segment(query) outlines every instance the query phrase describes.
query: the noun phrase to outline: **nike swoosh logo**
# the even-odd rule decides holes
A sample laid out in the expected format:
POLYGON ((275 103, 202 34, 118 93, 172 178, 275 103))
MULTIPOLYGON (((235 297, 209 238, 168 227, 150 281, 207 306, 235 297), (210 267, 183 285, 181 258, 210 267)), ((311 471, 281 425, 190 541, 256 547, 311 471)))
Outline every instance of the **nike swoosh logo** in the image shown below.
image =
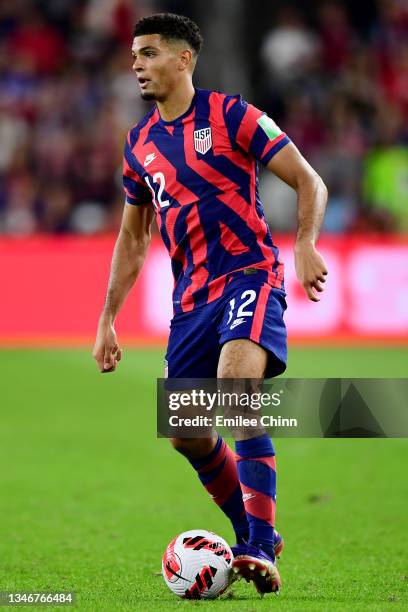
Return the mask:
POLYGON ((234 320, 230 327, 230 329, 232 329, 241 324, 245 322, 245 319, 241 318, 234 320))
POLYGON ((191 580, 185 578, 180 574, 173 570, 170 565, 168 561, 166 565, 166 570, 170 573, 177 577, 182 579, 183 580, 187 580, 185 581, 191 582, 191 580))
POLYGON ((245 493, 247 494, 243 494, 242 498, 244 502, 245 502, 253 498, 255 498, 255 494, 251 493, 245 493))
POLYGON ((155 158, 156 160, 156 154, 154 153, 147 155, 144 162, 144 167, 148 166, 155 158))

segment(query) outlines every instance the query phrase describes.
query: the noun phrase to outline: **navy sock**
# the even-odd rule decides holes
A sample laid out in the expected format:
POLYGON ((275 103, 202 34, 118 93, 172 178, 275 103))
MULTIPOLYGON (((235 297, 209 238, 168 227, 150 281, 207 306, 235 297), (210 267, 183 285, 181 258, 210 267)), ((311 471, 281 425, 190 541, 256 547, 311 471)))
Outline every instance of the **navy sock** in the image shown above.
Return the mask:
POLYGON ((260 546, 274 560, 274 536, 276 493, 276 468, 274 447, 268 433, 255 438, 236 442, 236 446, 238 473, 247 518, 249 525, 249 543, 256 546, 260 546))
POLYGON ((245 509, 242 497, 242 493, 238 476, 236 459, 232 450, 225 442, 220 435, 215 446, 215 447, 208 456, 197 460, 189 461, 197 472, 200 480, 215 502, 231 521, 238 543, 248 540, 249 534, 249 528, 245 509))

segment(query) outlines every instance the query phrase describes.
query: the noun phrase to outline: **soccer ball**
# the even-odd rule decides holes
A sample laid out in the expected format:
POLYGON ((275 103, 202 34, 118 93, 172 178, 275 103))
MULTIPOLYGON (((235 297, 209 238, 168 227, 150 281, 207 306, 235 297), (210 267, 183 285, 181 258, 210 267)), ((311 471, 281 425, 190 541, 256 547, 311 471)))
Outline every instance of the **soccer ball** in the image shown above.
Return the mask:
POLYGON ((225 591, 229 584, 233 554, 229 546, 223 538, 209 531, 198 529, 194 529, 180 534, 170 542, 165 551, 162 560, 162 573, 167 586, 178 596, 189 599, 211 599, 215 598, 225 591))

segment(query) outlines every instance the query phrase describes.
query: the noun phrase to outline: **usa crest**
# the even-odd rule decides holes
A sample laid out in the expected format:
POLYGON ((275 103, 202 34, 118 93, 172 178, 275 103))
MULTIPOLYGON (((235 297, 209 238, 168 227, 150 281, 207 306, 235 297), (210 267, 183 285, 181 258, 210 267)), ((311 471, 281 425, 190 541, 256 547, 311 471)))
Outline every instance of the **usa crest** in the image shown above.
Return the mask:
POLYGON ((204 154, 212 147, 212 141, 211 128, 210 127, 197 130, 194 131, 194 147, 197 152, 204 154))

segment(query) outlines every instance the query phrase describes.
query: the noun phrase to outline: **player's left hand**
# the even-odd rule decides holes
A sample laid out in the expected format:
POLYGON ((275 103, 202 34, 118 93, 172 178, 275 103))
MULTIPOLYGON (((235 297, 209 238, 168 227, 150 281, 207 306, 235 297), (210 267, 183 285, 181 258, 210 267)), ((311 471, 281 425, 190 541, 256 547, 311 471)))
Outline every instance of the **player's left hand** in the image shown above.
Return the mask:
POLYGON ((328 272, 324 259, 311 242, 307 242, 297 241, 294 249, 295 257, 295 266, 298 279, 310 300, 316 302, 321 301, 316 292, 323 292, 328 272))

